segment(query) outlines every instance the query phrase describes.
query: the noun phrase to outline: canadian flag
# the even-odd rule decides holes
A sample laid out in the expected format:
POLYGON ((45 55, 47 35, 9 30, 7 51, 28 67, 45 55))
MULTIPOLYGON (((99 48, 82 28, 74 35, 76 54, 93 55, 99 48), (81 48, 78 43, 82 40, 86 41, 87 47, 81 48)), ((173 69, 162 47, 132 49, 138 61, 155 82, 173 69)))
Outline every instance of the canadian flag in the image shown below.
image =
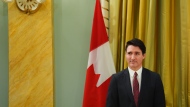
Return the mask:
POLYGON ((109 84, 110 80, 112 74, 115 73, 115 69, 109 43, 107 34, 103 19, 100 2, 99 0, 96 0, 96 4, 94 13, 94 17, 92 29, 91 40, 89 57, 88 62, 87 70, 86 75, 86 79, 84 91, 83 103, 83 107, 105 107, 106 105, 106 98, 109 84))

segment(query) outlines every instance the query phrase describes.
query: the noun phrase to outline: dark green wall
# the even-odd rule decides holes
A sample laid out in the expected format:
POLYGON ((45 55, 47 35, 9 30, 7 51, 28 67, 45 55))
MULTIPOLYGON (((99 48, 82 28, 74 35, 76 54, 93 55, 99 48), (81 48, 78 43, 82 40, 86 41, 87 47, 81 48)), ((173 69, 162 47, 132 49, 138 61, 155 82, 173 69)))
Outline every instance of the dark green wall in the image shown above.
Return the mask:
POLYGON ((7 10, 8 8, 7 4, 2 2, 1 0, 0 3, 0 107, 8 107, 8 10, 7 10))
POLYGON ((83 92, 85 80, 87 64, 89 48, 90 38, 91 34, 92 24, 94 10, 95 0, 54 0, 54 47, 55 63, 54 61, 55 67, 55 106, 58 107, 81 107, 82 105, 83 96, 83 92))

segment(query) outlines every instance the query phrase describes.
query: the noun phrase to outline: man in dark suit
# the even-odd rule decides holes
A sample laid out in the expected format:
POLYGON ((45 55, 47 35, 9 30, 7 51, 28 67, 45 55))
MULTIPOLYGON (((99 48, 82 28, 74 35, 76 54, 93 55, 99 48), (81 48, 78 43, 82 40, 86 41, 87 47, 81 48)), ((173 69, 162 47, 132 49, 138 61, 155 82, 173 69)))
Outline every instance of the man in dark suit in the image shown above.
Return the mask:
POLYGON ((107 99, 106 103, 106 107, 164 107, 166 106, 165 102, 165 98, 163 86, 160 76, 158 74, 147 69, 142 67, 142 61, 144 60, 145 56, 146 48, 144 44, 141 40, 135 38, 127 42, 125 49, 125 56, 128 63, 128 68, 127 68, 120 72, 112 75, 112 77, 108 91, 107 99))

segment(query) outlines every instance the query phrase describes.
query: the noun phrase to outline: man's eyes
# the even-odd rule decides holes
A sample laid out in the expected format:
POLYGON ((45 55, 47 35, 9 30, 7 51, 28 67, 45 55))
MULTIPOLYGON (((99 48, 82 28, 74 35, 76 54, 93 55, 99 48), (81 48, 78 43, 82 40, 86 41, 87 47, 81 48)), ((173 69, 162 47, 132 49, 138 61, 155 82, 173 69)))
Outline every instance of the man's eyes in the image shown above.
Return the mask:
POLYGON ((129 52, 128 51, 128 55, 131 55, 133 53, 129 52))
MULTIPOLYGON (((141 55, 140 54, 139 52, 137 52, 133 54, 137 55, 141 55)), ((128 55, 132 55, 133 53, 132 52, 128 52, 128 55)))

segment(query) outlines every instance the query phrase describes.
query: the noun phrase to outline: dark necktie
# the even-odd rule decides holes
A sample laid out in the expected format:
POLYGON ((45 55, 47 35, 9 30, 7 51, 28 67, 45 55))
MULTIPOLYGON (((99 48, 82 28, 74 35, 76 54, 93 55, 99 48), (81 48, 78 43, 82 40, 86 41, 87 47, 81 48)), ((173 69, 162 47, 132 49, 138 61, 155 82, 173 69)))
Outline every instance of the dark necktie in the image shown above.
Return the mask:
POLYGON ((139 89, 139 84, 137 79, 137 75, 138 75, 135 71, 134 75, 133 84, 133 89, 134 99, 136 106, 137 107, 139 106, 137 105, 138 103, 139 89))

